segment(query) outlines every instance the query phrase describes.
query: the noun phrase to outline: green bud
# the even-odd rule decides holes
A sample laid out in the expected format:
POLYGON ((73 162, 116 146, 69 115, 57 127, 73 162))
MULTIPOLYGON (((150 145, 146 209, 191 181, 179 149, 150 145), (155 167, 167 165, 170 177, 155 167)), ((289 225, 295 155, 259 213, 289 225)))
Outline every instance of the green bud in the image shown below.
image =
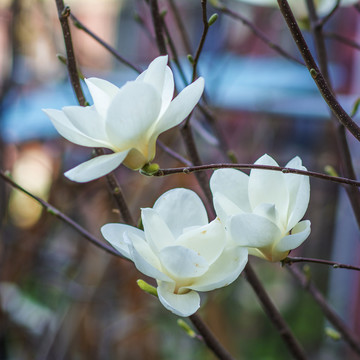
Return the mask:
POLYGON ((148 293, 153 296, 158 297, 157 289, 143 280, 139 279, 138 281, 137 279, 137 284, 141 290, 148 293))
POLYGON ((61 54, 56 54, 56 56, 60 62, 64 64, 65 65, 67 65, 67 58, 61 54))
POLYGON ((160 12, 160 17, 164 18, 166 16, 167 12, 167 10, 165 9, 160 12))
POLYGON ((237 159, 235 152, 234 152, 231 150, 230 149, 227 153, 227 155, 229 159, 231 162, 232 163, 236 163, 238 162, 237 159))
POLYGON ((335 170, 333 166, 329 165, 326 165, 324 168, 325 172, 331 176, 335 177, 339 177, 339 175, 336 170, 335 170))
POLYGON ((188 54, 187 57, 188 61, 192 64, 194 63, 194 59, 192 55, 190 54, 188 54))
POLYGON ((318 75, 317 71, 315 69, 311 68, 310 71, 310 75, 311 73, 312 78, 316 79, 316 78, 318 75))
POLYGON ((157 173, 160 168, 160 166, 156 163, 149 163, 145 165, 144 165, 142 169, 140 169, 140 173, 147 176, 151 176, 156 173, 157 173))
POLYGON ((214 13, 208 20, 208 25, 210 26, 214 24, 218 18, 218 14, 216 13, 214 13))
POLYGON ((325 327, 324 331, 327 336, 333 340, 337 341, 341 339, 341 333, 340 333, 336 330, 330 327, 325 327))
POLYGON ((192 338, 195 338, 196 336, 196 334, 194 330, 182 319, 178 319, 177 322, 178 326, 183 330, 184 330, 187 335, 192 338))

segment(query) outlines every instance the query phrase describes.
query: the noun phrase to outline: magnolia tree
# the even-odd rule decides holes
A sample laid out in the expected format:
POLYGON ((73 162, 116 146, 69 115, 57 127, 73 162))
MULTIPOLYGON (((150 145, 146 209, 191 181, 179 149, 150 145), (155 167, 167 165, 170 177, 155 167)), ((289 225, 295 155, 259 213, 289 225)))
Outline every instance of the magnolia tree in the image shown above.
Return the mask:
MULTIPOLYGON (((292 264, 296 262, 311 262, 359 271, 356 266, 316 258, 290 257, 290 252, 301 246, 311 233, 311 221, 303 219, 308 207, 310 196, 310 177, 319 178, 318 181, 339 183, 345 186, 357 220, 360 197, 347 141, 348 137, 360 142, 360 128, 342 107, 332 89, 328 67, 324 27, 341 6, 353 6, 354 11, 359 10, 357 1, 276 0, 243 0, 251 6, 262 7, 269 6, 281 13, 298 49, 299 55, 275 44, 249 19, 238 13, 235 1, 224 3, 212 0, 211 5, 219 13, 210 15, 207 0, 197 0, 202 12, 203 31, 197 47, 181 54, 167 28, 167 15, 159 9, 159 4, 176 16, 176 30, 180 37, 186 37, 186 19, 179 17, 176 1, 170 1, 158 4, 157 0, 146 1, 159 56, 153 59, 144 71, 126 60, 127 55, 116 52, 80 23, 61 0, 56 1, 67 53, 67 65, 72 86, 80 106, 66 106, 61 109, 43 109, 62 138, 80 146, 94 148, 96 156, 65 172, 65 176, 73 182, 85 183, 106 176, 122 218, 118 223, 105 223, 101 229, 102 236, 111 246, 91 235, 78 224, 39 198, 33 197, 99 247, 118 257, 120 261, 130 261, 144 277, 137 283, 142 290, 158 298, 160 304, 178 317, 189 317, 190 323, 180 322, 188 334, 203 342, 214 355, 221 359, 233 359, 231 352, 221 343, 197 313, 202 306, 200 294, 227 287, 243 274, 290 353, 284 358, 308 359, 308 349, 304 349, 270 298, 251 265, 255 257, 265 261, 282 264, 314 298, 332 326, 332 338, 341 337, 354 354, 360 355, 360 340, 348 324, 344 323, 305 273, 292 264), (307 68, 309 77, 317 86, 329 109, 333 123, 339 129, 337 133, 341 167, 339 175, 333 170, 328 173, 308 171, 299 156, 292 158, 283 168, 270 155, 264 154, 252 164, 243 164, 235 162, 202 164, 192 130, 192 111, 200 111, 216 135, 221 136, 214 124, 222 120, 212 115, 212 107, 207 98, 207 79, 198 75, 198 65, 209 30, 219 17, 231 17, 241 22, 280 56, 307 68), (94 77, 84 79, 85 84, 81 83, 72 45, 69 19, 109 49, 119 61, 139 72, 138 76, 118 87, 106 80, 94 77), (120 187, 115 170, 121 165, 138 172, 137 176, 160 177, 172 175, 175 184, 177 175, 195 173, 203 197, 191 190, 183 187, 175 187, 161 194, 152 207, 141 207, 141 218, 137 226, 125 200, 127 189, 120 187), (175 127, 179 127, 189 158, 158 142, 159 135, 175 127), (158 144, 175 160, 183 163, 185 167, 164 168, 157 161, 156 151, 158 144), (186 84, 183 90, 177 93, 173 73, 174 69, 183 75, 186 84), (316 54, 311 53, 302 33, 312 36, 317 50, 316 54), (86 102, 81 85, 86 85, 91 96, 86 102), (191 80, 184 74, 189 67, 192 72, 191 80), (178 58, 188 56, 187 65, 178 58), (308 27, 300 29, 299 20, 308 27), (213 170, 209 179, 207 170, 213 170)), ((2 173, 3 179, 23 191, 10 177, 2 173)), ((340 35, 336 39, 354 47, 359 47, 340 35)))

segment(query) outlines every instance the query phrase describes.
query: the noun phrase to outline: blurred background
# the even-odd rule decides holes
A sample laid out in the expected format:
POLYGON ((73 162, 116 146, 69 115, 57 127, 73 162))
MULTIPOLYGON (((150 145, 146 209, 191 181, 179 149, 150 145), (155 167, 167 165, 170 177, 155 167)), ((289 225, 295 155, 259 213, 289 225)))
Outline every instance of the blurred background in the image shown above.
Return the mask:
MULTIPOLYGON (((177 317, 165 310, 157 300, 139 290, 135 280, 143 277, 132 264, 114 257, 95 247, 68 226, 41 208, 36 202, 0 180, 0 359, 170 359, 181 360, 214 358, 201 342, 188 337, 177 324, 177 317)), ((282 57, 239 22, 208 5, 208 16, 218 11, 220 17, 210 29, 197 71, 206 79, 206 105, 216 121, 215 126, 196 110, 191 121, 203 163, 229 162, 224 149, 231 150, 239 163, 251 163, 266 152, 283 165, 298 154, 308 169, 321 172, 329 165, 339 170, 338 152, 335 143, 335 130, 328 111, 305 67, 282 57)), ((0 170, 10 170, 13 179, 28 191, 48 201, 99 238, 102 224, 122 221, 103 179, 84 184, 72 183, 63 176, 64 172, 90 157, 92 150, 74 145, 61 138, 41 109, 77 104, 68 79, 66 67, 56 55, 66 55, 54 0, 0 0, 0 170)), ((239 359, 290 359, 289 354, 244 278, 240 277, 236 282, 226 288, 203 294, 200 313, 224 345, 239 359)), ((145 1, 107 0, 68 0, 72 13, 87 27, 133 64, 143 69, 158 55, 149 8, 145 1)), ((280 265, 252 259, 256 271, 273 300, 306 350, 310 359, 354 359, 358 358, 341 339, 337 341, 327 335, 332 326, 327 322, 317 304, 280 265)), ((335 184, 311 178, 311 201, 305 218, 312 221, 312 232, 308 240, 290 255, 326 259, 360 266, 359 232, 345 191, 335 184)), ((307 269, 307 273, 356 335, 360 338, 360 278, 357 272, 311 264, 307 269)), ((165 21, 177 50, 186 81, 191 79, 191 66, 186 56, 195 53, 203 30, 201 2, 192 0, 159 0, 160 10, 166 10, 165 21), (183 23, 186 41, 180 34, 177 19, 183 23)), ((150 207, 163 192, 174 187, 192 188, 204 199, 202 191, 193 175, 178 175, 161 178, 149 178, 120 166, 116 173, 134 217, 138 219, 141 207, 150 207)), ((85 77, 95 76, 107 79, 119 86, 136 77, 136 72, 118 61, 98 43, 70 21, 74 46, 79 68, 85 77)), ((350 112, 360 94, 360 51, 330 37, 325 39, 329 54, 331 78, 341 104, 350 112)), ((252 21, 256 27, 298 59, 298 54, 279 11, 275 8, 252 7, 235 0, 224 3, 228 8, 252 21)), ((360 12, 353 7, 340 8, 325 26, 327 32, 335 32, 353 41, 360 40, 360 12)), ((159 137, 162 142, 186 157, 186 151, 178 129, 172 129, 159 137)), ((158 147, 155 161, 163 167, 183 166, 158 147)), ((360 169, 359 144, 349 136, 355 171, 360 169)), ((177 68, 173 66, 178 91, 185 85, 177 68)), ((311 35, 305 30, 306 38, 313 50, 311 35)), ((87 100, 92 101, 84 88, 87 100)))

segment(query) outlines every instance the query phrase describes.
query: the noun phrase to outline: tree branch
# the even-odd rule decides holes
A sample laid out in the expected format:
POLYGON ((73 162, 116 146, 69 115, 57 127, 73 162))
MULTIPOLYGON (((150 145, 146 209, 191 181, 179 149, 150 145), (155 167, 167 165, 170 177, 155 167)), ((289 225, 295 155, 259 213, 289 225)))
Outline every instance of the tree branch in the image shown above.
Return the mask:
POLYGON ((288 4, 287 0, 277 0, 282 14, 288 26, 292 36, 302 56, 309 71, 323 98, 339 122, 346 127, 357 140, 360 141, 360 128, 351 118, 342 107, 337 100, 316 63, 311 53, 303 36, 291 10, 288 4))

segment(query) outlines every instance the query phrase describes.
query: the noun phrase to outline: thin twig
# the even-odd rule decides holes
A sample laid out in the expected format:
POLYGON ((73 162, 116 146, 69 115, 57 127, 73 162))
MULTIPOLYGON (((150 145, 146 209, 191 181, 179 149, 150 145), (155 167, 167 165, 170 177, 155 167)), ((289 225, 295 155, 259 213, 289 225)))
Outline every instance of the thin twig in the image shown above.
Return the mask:
POLYGON ((339 7, 341 0, 337 0, 335 5, 331 11, 324 17, 323 18, 318 20, 316 26, 323 27, 330 19, 335 13, 339 7))
POLYGON ((73 46, 68 18, 70 15, 70 8, 64 6, 63 0, 55 0, 58 12, 58 15, 62 30, 66 49, 67 59, 67 64, 68 72, 73 89, 80 105, 85 107, 86 101, 80 84, 73 46))
POLYGON ((282 14, 287 24, 297 46, 315 83, 319 89, 320 93, 339 122, 346 127, 357 140, 360 141, 360 128, 352 119, 341 106, 332 92, 323 75, 317 65, 312 55, 302 34, 288 3, 287 0, 277 0, 282 14))
MULTIPOLYGON (((324 22, 319 22, 315 7, 314 0, 306 0, 313 34, 321 71, 329 87, 330 91, 332 91, 332 87, 328 69, 328 60, 327 53, 323 31, 324 22)), ((356 175, 353 166, 349 147, 344 126, 337 121, 333 113, 332 112, 331 119, 336 127, 336 134, 337 145, 339 149, 339 156, 341 167, 345 177, 356 180, 356 175)), ((360 193, 358 188, 346 186, 345 188, 353 210, 359 229, 360 227, 360 193)), ((336 10, 340 2, 338 0, 333 10, 330 14, 336 10)))
POLYGON ((285 259, 281 261, 282 264, 291 265, 294 263, 303 262, 315 263, 320 264, 333 266, 331 267, 336 268, 340 268, 353 270, 358 271, 360 271, 360 267, 358 267, 351 265, 344 264, 327 260, 317 259, 313 258, 295 257, 286 257, 285 259))
POLYGON ((59 210, 55 207, 39 197, 33 194, 26 190, 18 184, 8 175, 4 172, 0 170, 0 176, 3 180, 14 188, 29 196, 42 206, 47 212, 63 221, 85 238, 98 247, 113 255, 124 258, 124 257, 110 246, 102 242, 86 230, 73 220, 59 210))
POLYGON ((360 43, 358 43, 348 38, 333 32, 324 32, 324 35, 326 38, 333 39, 342 43, 346 45, 354 48, 358 50, 360 50, 360 43))
POLYGON ((164 169, 160 169, 155 173, 152 174, 152 176, 165 176, 174 174, 181 173, 187 174, 200 171, 220 169, 228 168, 243 169, 253 169, 270 170, 277 171, 281 172, 285 174, 289 173, 308 176, 337 183, 360 187, 360 181, 358 181, 346 178, 333 176, 328 175, 311 171, 269 165, 247 164, 219 163, 221 164, 215 164, 197 165, 185 167, 171 168, 164 169))
POLYGON ((197 314, 192 314, 189 318, 201 335, 204 342, 213 352, 221 360, 235 360, 230 354, 221 344, 218 340, 210 330, 209 328, 197 314))
POLYGON ((260 281, 255 273, 249 263, 245 266, 244 272, 247 280, 252 287, 256 294, 264 310, 269 318, 273 324, 277 329, 279 333, 286 345, 288 349, 295 359, 303 360, 307 358, 305 352, 292 333, 290 329, 275 306, 274 305, 264 289, 260 281))
POLYGON ((188 54, 191 54, 192 51, 191 48, 190 40, 183 22, 176 4, 174 0, 168 0, 168 2, 172 11, 176 23, 179 30, 180 36, 183 43, 185 49, 188 54))
POLYGON ((165 42, 163 34, 163 22, 160 13, 159 14, 158 1, 156 0, 150 0, 149 2, 155 33, 156 42, 161 55, 166 55, 167 51, 165 42))
POLYGON ((142 70, 119 54, 116 50, 104 41, 94 33, 81 22, 76 16, 71 13, 70 17, 73 21, 75 26, 86 33, 92 38, 96 41, 107 50, 120 62, 132 69, 137 73, 141 73, 142 70))
POLYGON ((301 285, 305 289, 311 294, 313 298, 318 304, 326 317, 332 324, 342 335, 343 338, 356 353, 360 356, 360 343, 359 339, 354 336, 352 330, 348 328, 346 324, 343 321, 330 306, 327 301, 321 293, 311 281, 295 266, 287 267, 287 269, 301 285))
POLYGON ((199 59, 200 56, 204 46, 207 34, 209 29, 209 25, 207 17, 207 0, 201 0, 202 12, 203 31, 200 40, 199 44, 194 57, 193 60, 193 68, 192 81, 195 81, 196 76, 197 72, 197 67, 199 59))
POLYGON ((157 140, 157 145, 165 152, 173 158, 186 165, 187 166, 192 166, 192 163, 188 160, 167 146, 159 140, 157 140))
POLYGON ((260 30, 251 22, 239 13, 233 11, 222 4, 221 5, 215 4, 214 7, 223 13, 235 19, 240 21, 249 28, 251 32, 268 46, 279 54, 287 59, 295 62, 301 65, 305 66, 305 63, 295 57, 289 53, 277 44, 273 42, 260 30))

